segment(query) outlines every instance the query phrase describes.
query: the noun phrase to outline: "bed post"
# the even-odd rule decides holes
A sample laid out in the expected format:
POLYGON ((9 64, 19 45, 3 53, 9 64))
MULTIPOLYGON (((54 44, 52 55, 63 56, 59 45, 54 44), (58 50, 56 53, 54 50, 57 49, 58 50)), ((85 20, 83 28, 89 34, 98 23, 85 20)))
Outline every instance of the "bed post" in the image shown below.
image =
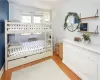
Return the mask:
POLYGON ((7 19, 5 22, 5 70, 7 70, 7 39, 8 41, 7 36, 7 29, 6 31, 7 23, 7 19))

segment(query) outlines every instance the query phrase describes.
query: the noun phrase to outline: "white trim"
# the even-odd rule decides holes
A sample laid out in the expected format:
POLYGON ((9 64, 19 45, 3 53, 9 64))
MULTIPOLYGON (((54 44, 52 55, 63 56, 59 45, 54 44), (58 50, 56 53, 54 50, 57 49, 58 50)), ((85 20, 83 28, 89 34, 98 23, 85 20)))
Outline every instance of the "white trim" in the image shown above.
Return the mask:
POLYGON ((4 64, 0 71, 0 80, 1 80, 1 78, 4 72, 4 64))

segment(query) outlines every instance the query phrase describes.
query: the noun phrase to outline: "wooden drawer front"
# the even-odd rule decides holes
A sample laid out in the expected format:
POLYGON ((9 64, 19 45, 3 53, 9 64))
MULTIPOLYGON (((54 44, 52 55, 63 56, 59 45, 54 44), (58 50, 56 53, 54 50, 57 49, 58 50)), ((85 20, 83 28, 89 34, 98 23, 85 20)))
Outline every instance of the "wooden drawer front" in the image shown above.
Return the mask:
POLYGON ((18 60, 9 61, 8 64, 8 69, 10 69, 21 65, 29 63, 33 61, 41 59, 46 57, 51 56, 53 55, 52 51, 49 51, 39 54, 34 55, 23 58, 17 59, 18 60))
POLYGON ((56 48, 56 54, 59 55, 59 45, 57 43, 56 48))

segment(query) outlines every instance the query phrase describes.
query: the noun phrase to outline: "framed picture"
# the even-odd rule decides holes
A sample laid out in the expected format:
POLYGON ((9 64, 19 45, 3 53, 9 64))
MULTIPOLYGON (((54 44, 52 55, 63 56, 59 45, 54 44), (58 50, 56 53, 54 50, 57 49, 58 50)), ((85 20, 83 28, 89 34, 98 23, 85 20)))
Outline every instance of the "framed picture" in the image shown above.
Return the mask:
POLYGON ((80 31, 88 31, 88 23, 81 23, 80 26, 80 31))

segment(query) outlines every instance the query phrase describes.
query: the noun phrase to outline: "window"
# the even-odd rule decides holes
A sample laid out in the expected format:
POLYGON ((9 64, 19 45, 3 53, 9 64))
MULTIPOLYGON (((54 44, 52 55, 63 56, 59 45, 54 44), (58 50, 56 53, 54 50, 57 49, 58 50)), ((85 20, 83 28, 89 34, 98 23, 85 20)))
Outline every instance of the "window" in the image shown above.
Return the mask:
POLYGON ((44 12, 44 17, 43 15, 44 19, 44 22, 50 22, 50 13, 46 12, 44 12))
POLYGON ((41 23, 42 21, 42 17, 40 16, 33 16, 33 23, 41 23))
POLYGON ((26 15, 22 15, 21 18, 21 22, 26 23, 31 23, 31 16, 26 15))
POLYGON ((50 13, 48 12, 43 12, 42 14, 38 13, 25 13, 23 14, 22 12, 21 17, 21 22, 26 23, 40 23, 44 22, 42 23, 49 22, 50 22, 50 13))

